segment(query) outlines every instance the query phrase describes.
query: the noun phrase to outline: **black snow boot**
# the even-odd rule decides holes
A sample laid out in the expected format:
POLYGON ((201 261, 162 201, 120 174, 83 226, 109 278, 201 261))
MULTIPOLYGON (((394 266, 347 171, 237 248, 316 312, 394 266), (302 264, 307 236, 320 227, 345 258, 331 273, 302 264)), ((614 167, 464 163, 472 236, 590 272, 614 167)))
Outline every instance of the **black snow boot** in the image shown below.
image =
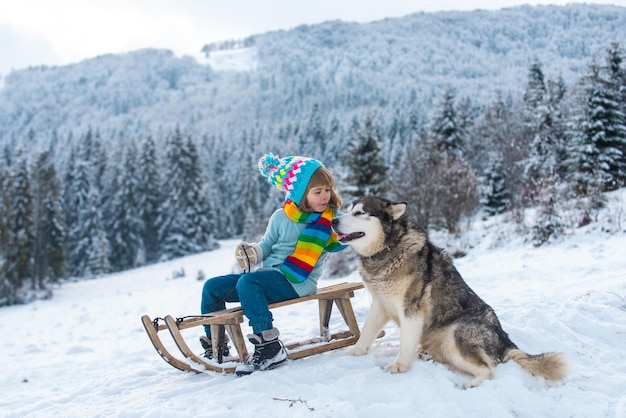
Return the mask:
MULTIPOLYGON (((214 357, 212 342, 207 336, 202 336, 199 338, 201 346, 204 350, 204 357, 208 359, 213 359, 214 357)), ((223 357, 228 357, 230 354, 230 346, 228 345, 229 341, 228 335, 225 335, 224 343, 222 349, 222 353, 223 357)))
POLYGON ((280 333, 275 327, 256 334, 248 334, 249 341, 254 344, 255 350, 251 358, 244 364, 237 366, 235 373, 239 376, 251 374, 255 371, 272 369, 284 363, 287 359, 287 353, 282 343, 278 338, 280 333))

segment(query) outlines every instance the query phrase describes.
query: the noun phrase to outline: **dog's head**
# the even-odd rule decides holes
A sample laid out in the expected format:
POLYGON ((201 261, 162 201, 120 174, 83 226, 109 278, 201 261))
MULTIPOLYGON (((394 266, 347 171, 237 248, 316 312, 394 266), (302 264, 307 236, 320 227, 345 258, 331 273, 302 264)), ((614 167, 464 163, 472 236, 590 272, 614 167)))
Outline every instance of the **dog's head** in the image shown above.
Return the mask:
POLYGON ((394 224, 405 215, 407 202, 394 202, 377 196, 366 196, 356 199, 347 209, 347 214, 332 219, 332 227, 337 234, 340 242, 350 245, 358 254, 365 257, 374 255, 390 245, 391 233, 394 224))

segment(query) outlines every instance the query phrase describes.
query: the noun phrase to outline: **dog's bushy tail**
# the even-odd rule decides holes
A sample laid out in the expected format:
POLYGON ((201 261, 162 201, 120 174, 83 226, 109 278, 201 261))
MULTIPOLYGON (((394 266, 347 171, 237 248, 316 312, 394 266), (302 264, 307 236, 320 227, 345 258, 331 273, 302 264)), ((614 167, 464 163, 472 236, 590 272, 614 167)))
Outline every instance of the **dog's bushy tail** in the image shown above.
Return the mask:
POLYGON ((504 361, 512 360, 519 364, 520 366, 533 375, 537 376, 541 376, 550 381, 558 381, 563 379, 568 372, 569 366, 563 353, 557 353, 553 352, 533 355, 528 354, 518 349, 511 349, 506 355, 504 361))

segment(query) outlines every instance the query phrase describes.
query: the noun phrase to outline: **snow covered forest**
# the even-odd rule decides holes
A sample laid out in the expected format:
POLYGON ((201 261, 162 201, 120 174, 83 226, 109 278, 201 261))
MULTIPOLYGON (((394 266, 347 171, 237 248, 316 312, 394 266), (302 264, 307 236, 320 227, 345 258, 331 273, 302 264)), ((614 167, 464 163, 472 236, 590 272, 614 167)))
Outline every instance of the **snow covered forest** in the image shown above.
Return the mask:
POLYGON ((144 50, 95 58, 68 66, 27 68, 5 76, 0 99, 0 307, 51 295, 49 284, 72 278, 87 278, 213 249, 217 239, 236 237, 253 239, 263 232, 268 215, 281 203, 283 196, 264 183, 255 165, 262 153, 310 155, 323 161, 336 175, 345 202, 360 194, 378 194, 409 202, 411 215, 424 229, 438 229, 456 237, 463 233, 464 221, 480 212, 484 217, 509 212, 511 221, 521 224, 532 210, 533 227, 518 230, 539 247, 570 230, 593 222, 607 192, 626 186, 626 68, 623 48, 626 43, 626 9, 612 6, 571 5, 560 7, 520 7, 495 11, 423 13, 365 24, 331 22, 253 36, 248 39, 198 47, 206 54, 206 63, 160 50, 144 50), (560 217, 565 204, 575 216, 560 217))

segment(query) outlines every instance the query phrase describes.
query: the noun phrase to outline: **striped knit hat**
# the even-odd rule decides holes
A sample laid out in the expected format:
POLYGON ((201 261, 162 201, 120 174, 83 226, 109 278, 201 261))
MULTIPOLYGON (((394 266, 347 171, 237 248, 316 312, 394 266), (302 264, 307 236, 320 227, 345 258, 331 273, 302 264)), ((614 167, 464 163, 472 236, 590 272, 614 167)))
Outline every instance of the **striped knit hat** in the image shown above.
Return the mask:
POLYGON ((281 159, 277 156, 270 153, 263 156, 259 161, 258 166, 262 175, 267 178, 269 183, 275 187, 286 192, 287 194, 286 198, 292 200, 296 205, 300 205, 310 179, 313 174, 318 168, 324 165, 316 159, 299 156, 289 156, 281 159))

